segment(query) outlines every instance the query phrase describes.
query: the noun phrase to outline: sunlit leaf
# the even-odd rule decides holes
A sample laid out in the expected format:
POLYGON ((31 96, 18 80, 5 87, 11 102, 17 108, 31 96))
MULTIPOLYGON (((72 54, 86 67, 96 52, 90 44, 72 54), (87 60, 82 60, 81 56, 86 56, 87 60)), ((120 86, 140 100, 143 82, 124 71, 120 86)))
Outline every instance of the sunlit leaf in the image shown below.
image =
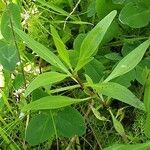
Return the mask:
POLYGON ((58 34, 55 28, 51 25, 51 33, 56 47, 59 55, 64 62, 71 68, 71 66, 69 58, 68 49, 67 51, 66 47, 58 34))
POLYGON ((80 53, 78 62, 75 70, 77 71, 79 70, 86 64, 90 61, 91 61, 91 58, 94 53, 97 49, 99 45, 103 39, 104 36, 113 20, 117 13, 115 10, 114 10, 98 23, 87 35, 84 39, 81 45, 80 49, 80 53))
POLYGON ((21 40, 24 40, 28 47, 32 49, 35 52, 42 58, 51 64, 59 68, 63 71, 67 73, 68 74, 70 74, 68 70, 56 55, 44 46, 33 39, 25 33, 19 29, 15 28, 14 27, 15 32, 23 39, 21 40))
POLYGON ((122 59, 114 69, 110 75, 106 78, 104 82, 108 82, 108 81, 112 80, 112 79, 122 75, 128 72, 134 68, 141 60, 143 57, 143 56, 145 53, 150 44, 150 39, 147 40, 141 44, 131 52, 122 59))
POLYGON ((66 75, 61 73, 55 72, 47 72, 45 73, 44 73, 40 75, 39 75, 30 83, 25 92, 25 96, 27 96, 34 90, 42 86, 50 85, 58 82, 66 78, 68 76, 66 75))
POLYGON ((55 109, 68 106, 74 104, 82 102, 88 100, 88 98, 86 99, 76 99, 64 96, 47 96, 42 98, 41 98, 38 100, 32 102, 23 107, 22 111, 37 110, 53 109, 55 109))
POLYGON ((128 104, 139 109, 144 110, 145 110, 144 105, 133 93, 132 95, 132 92, 125 87, 117 83, 111 82, 107 82, 109 83, 102 83, 90 85, 99 93, 105 95, 114 99, 116 99, 123 102, 128 104))

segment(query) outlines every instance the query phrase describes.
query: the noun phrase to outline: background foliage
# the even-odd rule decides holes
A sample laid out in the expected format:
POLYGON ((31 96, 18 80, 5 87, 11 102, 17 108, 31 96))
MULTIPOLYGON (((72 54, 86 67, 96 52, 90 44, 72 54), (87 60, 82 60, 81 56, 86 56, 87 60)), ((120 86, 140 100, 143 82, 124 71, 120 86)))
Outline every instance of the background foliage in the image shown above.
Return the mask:
POLYGON ((149 140, 150 136, 150 80, 149 76, 150 64, 150 7, 150 0, 47 0, 38 0, 34 1, 16 0, 0 0, 0 148, 3 149, 61 149, 72 150, 76 149, 80 150, 88 149, 95 150, 99 149, 110 150, 128 150, 132 149, 145 150, 150 148, 150 144, 149 140))

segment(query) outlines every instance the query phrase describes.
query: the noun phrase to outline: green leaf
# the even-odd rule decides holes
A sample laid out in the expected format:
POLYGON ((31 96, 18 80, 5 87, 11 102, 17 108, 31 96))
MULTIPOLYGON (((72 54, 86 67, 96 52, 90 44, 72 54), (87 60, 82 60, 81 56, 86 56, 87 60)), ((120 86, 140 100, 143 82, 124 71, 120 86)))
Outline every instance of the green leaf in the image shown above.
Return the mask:
POLYGON ((21 89, 21 87, 24 83, 24 78, 22 74, 18 74, 15 78, 13 82, 13 86, 15 90, 18 90, 20 87, 21 89))
POLYGON ((49 96, 49 94, 41 88, 39 88, 35 90, 31 93, 32 101, 35 101, 39 99, 44 97, 49 96))
POLYGON ((68 106, 74 104, 82 102, 88 100, 88 98, 86 99, 76 99, 64 96, 47 96, 42 98, 41 98, 38 100, 32 102, 23 107, 22 111, 37 110, 53 109, 55 109, 68 106))
POLYGON ((131 69, 131 71, 127 73, 112 80, 111 82, 114 82, 122 85, 128 88, 129 87, 131 86, 131 82, 135 80, 136 76, 136 73, 134 68, 132 71, 131 69))
POLYGON ((118 37, 120 33, 120 29, 118 24, 116 20, 114 19, 107 31, 100 45, 101 48, 102 46, 107 44, 109 42, 115 38, 117 38, 118 37))
POLYGON ((112 79, 122 75, 128 72, 134 68, 141 60, 146 51, 150 44, 150 39, 147 40, 141 44, 131 52, 122 59, 115 68, 110 75, 106 78, 104 82, 108 82, 108 81, 112 80, 112 79))
POLYGON ((104 17, 110 12, 112 8, 112 4, 111 0, 96 0, 96 11, 99 18, 103 18, 104 17))
POLYGON ((94 59, 84 67, 85 72, 90 78, 91 76, 91 78, 94 83, 98 83, 101 79, 103 76, 103 72, 105 68, 101 62, 96 59, 94 59))
POLYGON ((5 41, 0 40, 0 65, 1 63, 4 68, 5 69, 11 71, 13 71, 15 68, 16 64, 18 61, 18 57, 16 47, 14 45, 3 42, 5 41))
POLYGON ((5 11, 3 12, 1 20, 1 32, 4 38, 9 41, 14 41, 13 33, 11 27, 10 29, 11 24, 16 27, 21 29, 21 14, 19 6, 13 3, 10 3, 7 7, 5 11))
POLYGON ((145 124, 145 131, 144 129, 145 134, 149 139, 150 137, 150 76, 149 76, 145 84, 144 98, 144 102, 147 114, 147 116, 145 124))
POLYGON ((105 95, 114 99, 116 99, 123 102, 128 104, 136 108, 143 110, 145 110, 144 105, 133 93, 132 95, 132 92, 125 87, 119 84, 111 82, 107 82, 109 83, 102 83, 90 85, 99 93, 105 95))
POLYGON ((126 5, 125 6, 120 13, 119 18, 122 23, 127 25, 133 28, 139 28, 144 27, 149 24, 150 20, 150 7, 146 7, 148 6, 142 2, 135 3, 131 2, 126 5))
POLYGON ((30 83, 25 92, 25 97, 29 95, 32 91, 42 86, 50 85, 61 81, 67 77, 67 75, 65 74, 60 73, 56 72, 47 72, 45 73, 44 73, 40 75, 39 75, 30 83))
POLYGON ((124 129, 121 123, 122 122, 120 122, 116 119, 110 109, 109 111, 110 113, 112 118, 114 127, 117 132, 123 137, 125 138, 126 137, 124 129))
POLYGON ((150 113, 150 75, 147 80, 146 80, 144 94, 144 102, 147 114, 148 113, 150 113))
POLYGON ((91 105, 91 109, 94 115, 98 120, 103 121, 110 121, 108 120, 103 116, 102 116, 98 110, 92 106, 91 105))
POLYGON ((87 17, 91 17, 95 15, 96 11, 95 8, 96 10, 96 2, 95 1, 91 1, 88 6, 87 11, 87 17))
MULTIPOLYGON (((59 7, 50 2, 48 3, 43 0, 37 0, 37 2, 38 2, 44 6, 45 6, 55 11, 56 12, 57 12, 64 16, 68 16, 70 14, 59 7)), ((76 17, 70 16, 71 18, 75 18, 76 17)))
POLYGON ((148 113, 147 116, 145 124, 144 132, 147 137, 150 138, 150 113, 148 113))
POLYGON ((75 68, 77 64, 79 55, 79 52, 76 50, 70 50, 69 52, 69 56, 71 64, 72 67, 75 68))
POLYGON ((25 138, 28 143, 32 146, 38 145, 39 144, 45 141, 53 138, 55 134, 54 130, 53 123, 52 119, 50 115, 43 114, 39 114, 35 116, 30 120, 30 121, 27 127, 26 133, 26 137, 25 138))
POLYGON ((68 138, 72 137, 76 135, 80 136, 84 134, 85 132, 85 124, 84 119, 80 113, 75 109, 71 107, 68 107, 64 108, 64 109, 57 112, 57 116, 55 118, 56 126, 59 134, 64 137, 68 137, 68 138))
POLYGON ((42 58, 54 66, 58 67, 59 68, 63 71, 68 74, 70 74, 70 72, 68 70, 56 55, 44 46, 33 39, 25 33, 19 29, 15 28, 14 27, 14 31, 23 39, 21 40, 24 40, 28 47, 32 49, 35 52, 42 58))
POLYGON ((104 36, 109 27, 117 13, 118 12, 114 10, 98 23, 88 34, 83 41, 80 48, 80 53, 78 62, 76 67, 75 70, 76 71, 80 70, 82 67, 90 61, 92 56, 97 49, 99 45, 103 39, 104 36))
POLYGON ((149 150, 150 148, 150 142, 149 141, 145 143, 140 144, 142 143, 138 144, 116 144, 112 146, 105 148, 103 149, 106 150, 149 150))
POLYGON ((82 33, 80 34, 78 34, 74 41, 73 46, 74 50, 79 51, 82 43, 84 39, 86 36, 86 34, 82 33))
POLYGON ((117 60, 121 60, 122 58, 119 53, 113 52, 106 54, 104 57, 110 60, 112 60, 116 61, 117 60))
POLYGON ((69 59, 69 55, 65 45, 64 44, 57 32, 55 28, 51 25, 51 33, 56 47, 59 55, 64 62, 71 68, 70 60, 69 59))
POLYGON ((115 4, 122 4, 127 0, 113 0, 111 1, 115 4))
POLYGON ((148 70, 147 66, 142 67, 144 66, 141 65, 138 65, 135 70, 136 75, 135 73, 136 80, 142 85, 145 85, 145 83, 147 79, 149 72, 149 68, 148 70))

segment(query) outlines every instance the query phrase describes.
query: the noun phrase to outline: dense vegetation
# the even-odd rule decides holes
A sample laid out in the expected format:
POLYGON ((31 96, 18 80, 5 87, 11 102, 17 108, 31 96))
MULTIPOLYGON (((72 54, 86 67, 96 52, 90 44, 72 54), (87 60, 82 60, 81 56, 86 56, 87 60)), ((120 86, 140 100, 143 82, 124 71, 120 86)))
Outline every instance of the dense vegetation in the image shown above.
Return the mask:
POLYGON ((44 150, 54 149, 79 150, 150 150, 150 46, 150 0, 45 0, 0 0, 0 149, 5 150, 7 149, 14 150, 22 149, 27 150, 33 149, 44 150))

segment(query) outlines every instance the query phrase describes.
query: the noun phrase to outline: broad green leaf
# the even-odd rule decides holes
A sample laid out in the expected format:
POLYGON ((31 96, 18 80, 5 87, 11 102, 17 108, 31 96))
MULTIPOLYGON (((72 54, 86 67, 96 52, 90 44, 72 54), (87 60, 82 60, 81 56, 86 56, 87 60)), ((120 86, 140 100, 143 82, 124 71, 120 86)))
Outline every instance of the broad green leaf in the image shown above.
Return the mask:
POLYGON ((117 13, 118 12, 114 10, 98 23, 87 35, 83 41, 80 48, 80 53, 78 62, 76 67, 75 70, 76 71, 80 70, 82 67, 90 61, 92 56, 95 52, 97 49, 99 45, 103 39, 104 36, 112 22, 117 13))
POLYGON ((19 29, 15 28, 14 29, 15 31, 22 39, 27 45, 30 48, 42 58, 51 64, 59 68, 63 71, 68 74, 70 74, 70 72, 68 70, 56 55, 44 46, 33 39, 25 33, 19 29))
POLYGON ((74 50, 78 51, 79 52, 81 45, 83 41, 86 36, 86 34, 82 33, 80 34, 78 34, 74 41, 73 46, 74 50))
POLYGON ((116 20, 117 19, 114 19, 107 31, 101 43, 100 42, 100 47, 102 47, 102 46, 107 44, 109 42, 113 40, 113 39, 118 37, 120 33, 120 29, 118 24, 116 20))
POLYGON ((103 76, 103 72, 105 68, 101 62, 96 59, 94 59, 84 67, 85 72, 90 78, 91 76, 91 78, 94 83, 98 83, 101 79, 103 76))
POLYGON ((106 150, 149 150, 150 148, 150 142, 149 141, 145 143, 140 144, 142 143, 138 144, 116 144, 112 146, 105 148, 103 149, 106 150))
POLYGON ((40 75, 39 75, 30 83, 25 92, 25 97, 29 95, 32 91, 42 86, 50 85, 58 82, 61 81, 67 77, 67 75, 65 74, 60 73, 56 72, 48 72, 44 73, 40 75))
POLYGON ((121 7, 122 9, 121 5, 115 4, 111 1, 113 0, 96 0, 96 12, 99 18, 101 19, 105 17, 105 16, 113 10, 119 10, 120 12, 121 7))
POLYGON ((150 39, 147 40, 141 44, 131 52, 122 59, 114 69, 110 75, 106 78, 104 82, 108 82, 108 81, 112 80, 112 79, 122 75, 128 72, 134 68, 141 60, 143 57, 143 56, 145 53, 150 44, 150 39))
POLYGON ((31 95, 32 99, 32 101, 35 101, 39 99, 44 97, 49 96, 49 94, 41 88, 37 88, 39 89, 34 90, 31 95))
POLYGON ((35 116, 30 120, 30 121, 27 127, 26 134, 25 138, 28 143, 32 146, 38 145, 39 144, 45 141, 53 138, 55 134, 54 130, 53 123, 51 116, 47 114, 39 114, 35 116))
POLYGON ((14 41, 13 33, 11 28, 10 27, 12 22, 12 25, 16 27, 21 29, 21 14, 19 6, 13 3, 10 3, 7 7, 5 11, 3 13, 1 20, 1 32, 4 38, 9 41, 14 41))
POLYGON ((56 47, 59 55, 64 62, 71 68, 71 66, 69 58, 68 49, 67 51, 66 47, 58 34, 55 28, 51 25, 51 33, 56 47))
POLYGON ((122 23, 127 25, 133 28, 139 28, 144 27, 149 24, 150 20, 150 7, 146 7, 148 6, 146 5, 142 2, 135 3, 131 2, 126 5, 125 6, 120 13, 119 18, 122 23))
POLYGON ((110 12, 112 7, 112 3, 111 0, 96 0, 96 11, 99 18, 103 18, 104 17, 110 12))
POLYGON ((59 134, 64 137, 68 137, 68 138, 72 137, 76 135, 80 136, 84 134, 85 132, 85 124, 84 119, 80 113, 75 109, 71 107, 67 107, 62 110, 58 111, 56 116, 55 119, 56 127, 59 134))
POLYGON ((77 64, 79 55, 79 52, 76 50, 70 50, 69 52, 69 56, 71 64, 72 67, 75 68, 77 64))
POLYGON ((23 107, 22 111, 37 110, 53 109, 55 109, 68 106, 74 104, 82 102, 88 100, 88 98, 86 99, 76 99, 64 96, 47 96, 42 98, 41 98, 38 100, 32 102, 23 107))
POLYGON ((136 73, 134 69, 132 70, 131 71, 127 73, 112 80, 111 82, 114 82, 122 85, 128 88, 129 87, 131 86, 131 82, 135 81, 136 75, 136 73))
POLYGON ((11 71, 13 71, 15 68, 17 61, 18 63, 18 58, 17 51, 15 46, 11 44, 9 44, 1 40, 0 43, 0 63, 4 68, 5 69, 11 71))
POLYGON ((132 92, 125 87, 119 84, 113 82, 110 82, 106 83, 102 83, 90 85, 99 93, 105 95, 114 99, 116 99, 123 102, 128 104, 136 108, 143 110, 145 110, 144 105, 132 92))

